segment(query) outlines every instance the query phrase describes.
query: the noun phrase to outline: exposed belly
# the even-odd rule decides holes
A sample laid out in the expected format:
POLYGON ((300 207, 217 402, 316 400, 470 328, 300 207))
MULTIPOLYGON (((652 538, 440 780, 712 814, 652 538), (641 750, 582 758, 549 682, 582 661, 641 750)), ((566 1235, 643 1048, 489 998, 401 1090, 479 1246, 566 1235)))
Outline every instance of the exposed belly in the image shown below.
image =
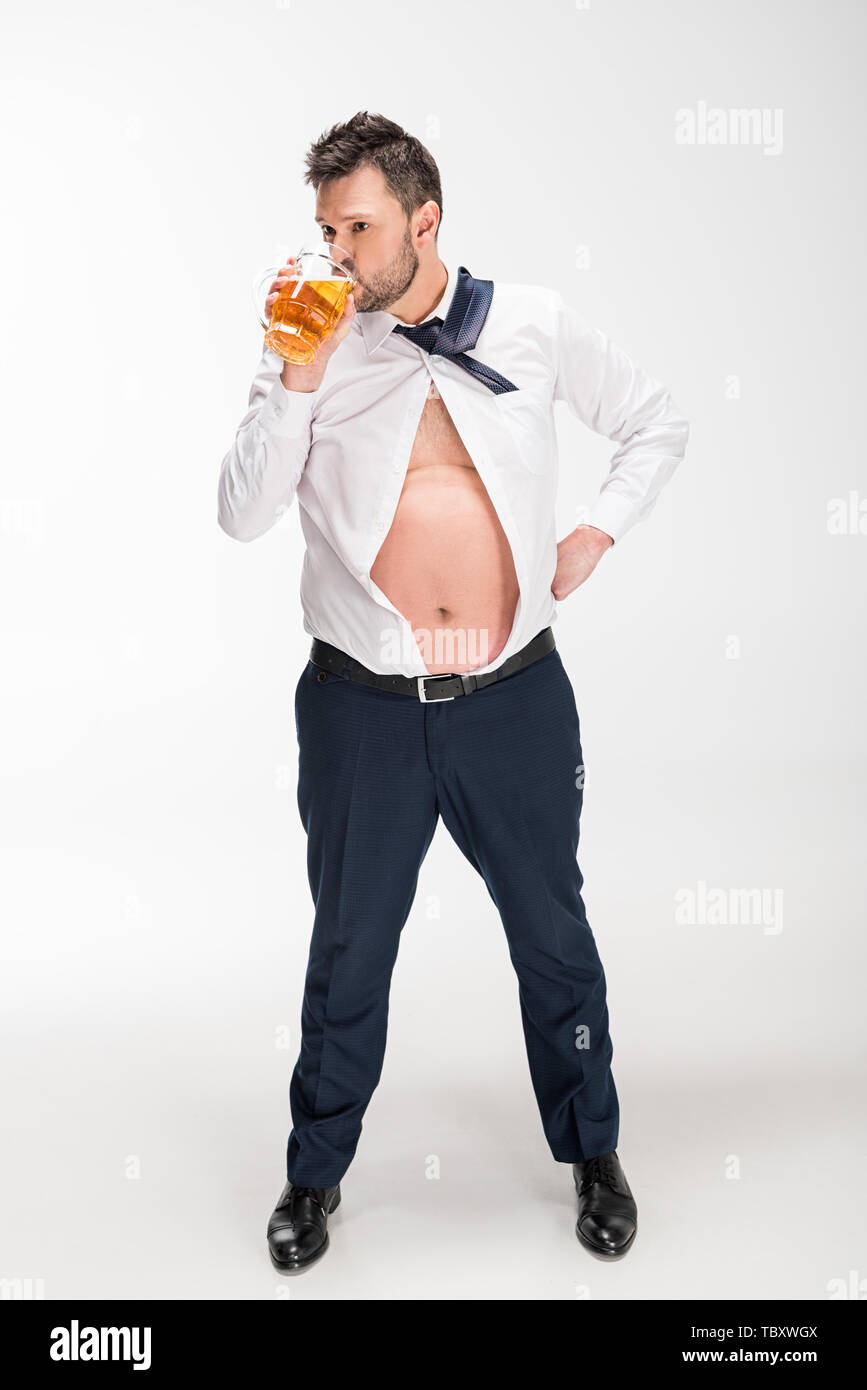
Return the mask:
POLYGON ((370 570, 372 580, 411 625, 425 665, 430 673, 469 671, 493 661, 507 643, 520 593, 510 547, 491 500, 432 382, 432 391, 425 404, 394 520, 370 570))

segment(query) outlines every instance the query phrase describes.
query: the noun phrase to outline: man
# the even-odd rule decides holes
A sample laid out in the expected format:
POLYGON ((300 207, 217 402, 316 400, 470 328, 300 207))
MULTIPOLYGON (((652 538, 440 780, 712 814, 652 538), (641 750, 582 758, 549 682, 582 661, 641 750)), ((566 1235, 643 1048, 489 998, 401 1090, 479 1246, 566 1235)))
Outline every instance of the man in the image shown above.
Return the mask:
MULTIPOLYGON (((637 1234, 637 1206, 616 1152, 619 1118, 603 970, 584 908, 577 858, 583 761, 575 697, 551 634, 557 604, 588 578, 604 552, 647 514, 685 452, 689 427, 666 391, 548 287, 487 282, 437 254, 443 197, 436 163, 419 141, 382 116, 361 112, 322 135, 308 151, 306 181, 314 186, 318 227, 353 261, 358 281, 336 328, 310 366, 294 366, 265 349, 235 441, 221 464, 218 521, 228 535, 248 542, 269 530, 297 496, 306 548, 300 582, 304 627, 314 640, 294 695, 299 755, 298 806, 307 833, 308 875, 315 911, 302 1010, 302 1042, 289 1089, 293 1124, 287 1147, 287 1180, 267 1227, 271 1260, 284 1273, 306 1269, 328 1249, 328 1227, 383 1063, 391 975, 401 934, 439 817, 484 880, 500 914, 515 968, 529 1065, 545 1135, 555 1161, 571 1163, 578 1194, 577 1236, 603 1260, 623 1256, 637 1234), (564 400, 584 423, 620 444, 588 522, 557 543, 555 400, 564 400)), ((268 295, 268 310, 293 267, 291 259, 268 295)))

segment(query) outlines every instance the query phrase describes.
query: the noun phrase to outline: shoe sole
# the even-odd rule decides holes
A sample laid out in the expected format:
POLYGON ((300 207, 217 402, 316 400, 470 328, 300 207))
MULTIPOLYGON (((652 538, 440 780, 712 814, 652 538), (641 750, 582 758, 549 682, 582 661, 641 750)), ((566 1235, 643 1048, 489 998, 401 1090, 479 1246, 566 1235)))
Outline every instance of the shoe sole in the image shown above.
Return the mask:
MULTIPOLYGON (((268 1251, 273 1267, 280 1273, 284 1275, 291 1275, 304 1272, 319 1260, 326 1252, 330 1244, 328 1231, 326 1230, 325 1240, 321 1246, 306 1259, 286 1262, 277 1260, 268 1243, 268 1251)), ((340 1205, 342 1194, 338 1194, 336 1200, 329 1209, 328 1216, 332 1215, 340 1205)))

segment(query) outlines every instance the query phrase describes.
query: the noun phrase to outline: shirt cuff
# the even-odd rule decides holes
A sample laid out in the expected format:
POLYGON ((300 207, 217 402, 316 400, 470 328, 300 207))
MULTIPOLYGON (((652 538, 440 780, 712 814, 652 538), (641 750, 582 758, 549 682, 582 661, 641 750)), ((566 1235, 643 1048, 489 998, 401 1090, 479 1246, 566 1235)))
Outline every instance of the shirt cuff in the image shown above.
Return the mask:
POLYGON ((610 490, 600 493, 590 511, 587 523, 609 534, 616 543, 637 520, 635 504, 610 490))
POLYGON ((267 435, 294 436, 309 423, 314 402, 318 392, 287 391, 279 375, 258 412, 257 423, 261 431, 267 435))

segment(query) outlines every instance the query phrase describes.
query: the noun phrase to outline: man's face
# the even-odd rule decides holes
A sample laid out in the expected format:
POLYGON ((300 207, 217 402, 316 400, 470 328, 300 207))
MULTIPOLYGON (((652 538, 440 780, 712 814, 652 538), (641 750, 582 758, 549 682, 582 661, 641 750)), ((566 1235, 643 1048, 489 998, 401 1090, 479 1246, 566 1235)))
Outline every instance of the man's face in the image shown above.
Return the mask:
POLYGON ((328 181, 320 186, 316 203, 316 219, 326 241, 335 243, 351 255, 357 267, 357 281, 354 298, 357 311, 363 313, 387 309, 407 291, 418 270, 419 258, 413 242, 412 229, 400 204, 390 191, 380 170, 368 167, 341 178, 328 181))

